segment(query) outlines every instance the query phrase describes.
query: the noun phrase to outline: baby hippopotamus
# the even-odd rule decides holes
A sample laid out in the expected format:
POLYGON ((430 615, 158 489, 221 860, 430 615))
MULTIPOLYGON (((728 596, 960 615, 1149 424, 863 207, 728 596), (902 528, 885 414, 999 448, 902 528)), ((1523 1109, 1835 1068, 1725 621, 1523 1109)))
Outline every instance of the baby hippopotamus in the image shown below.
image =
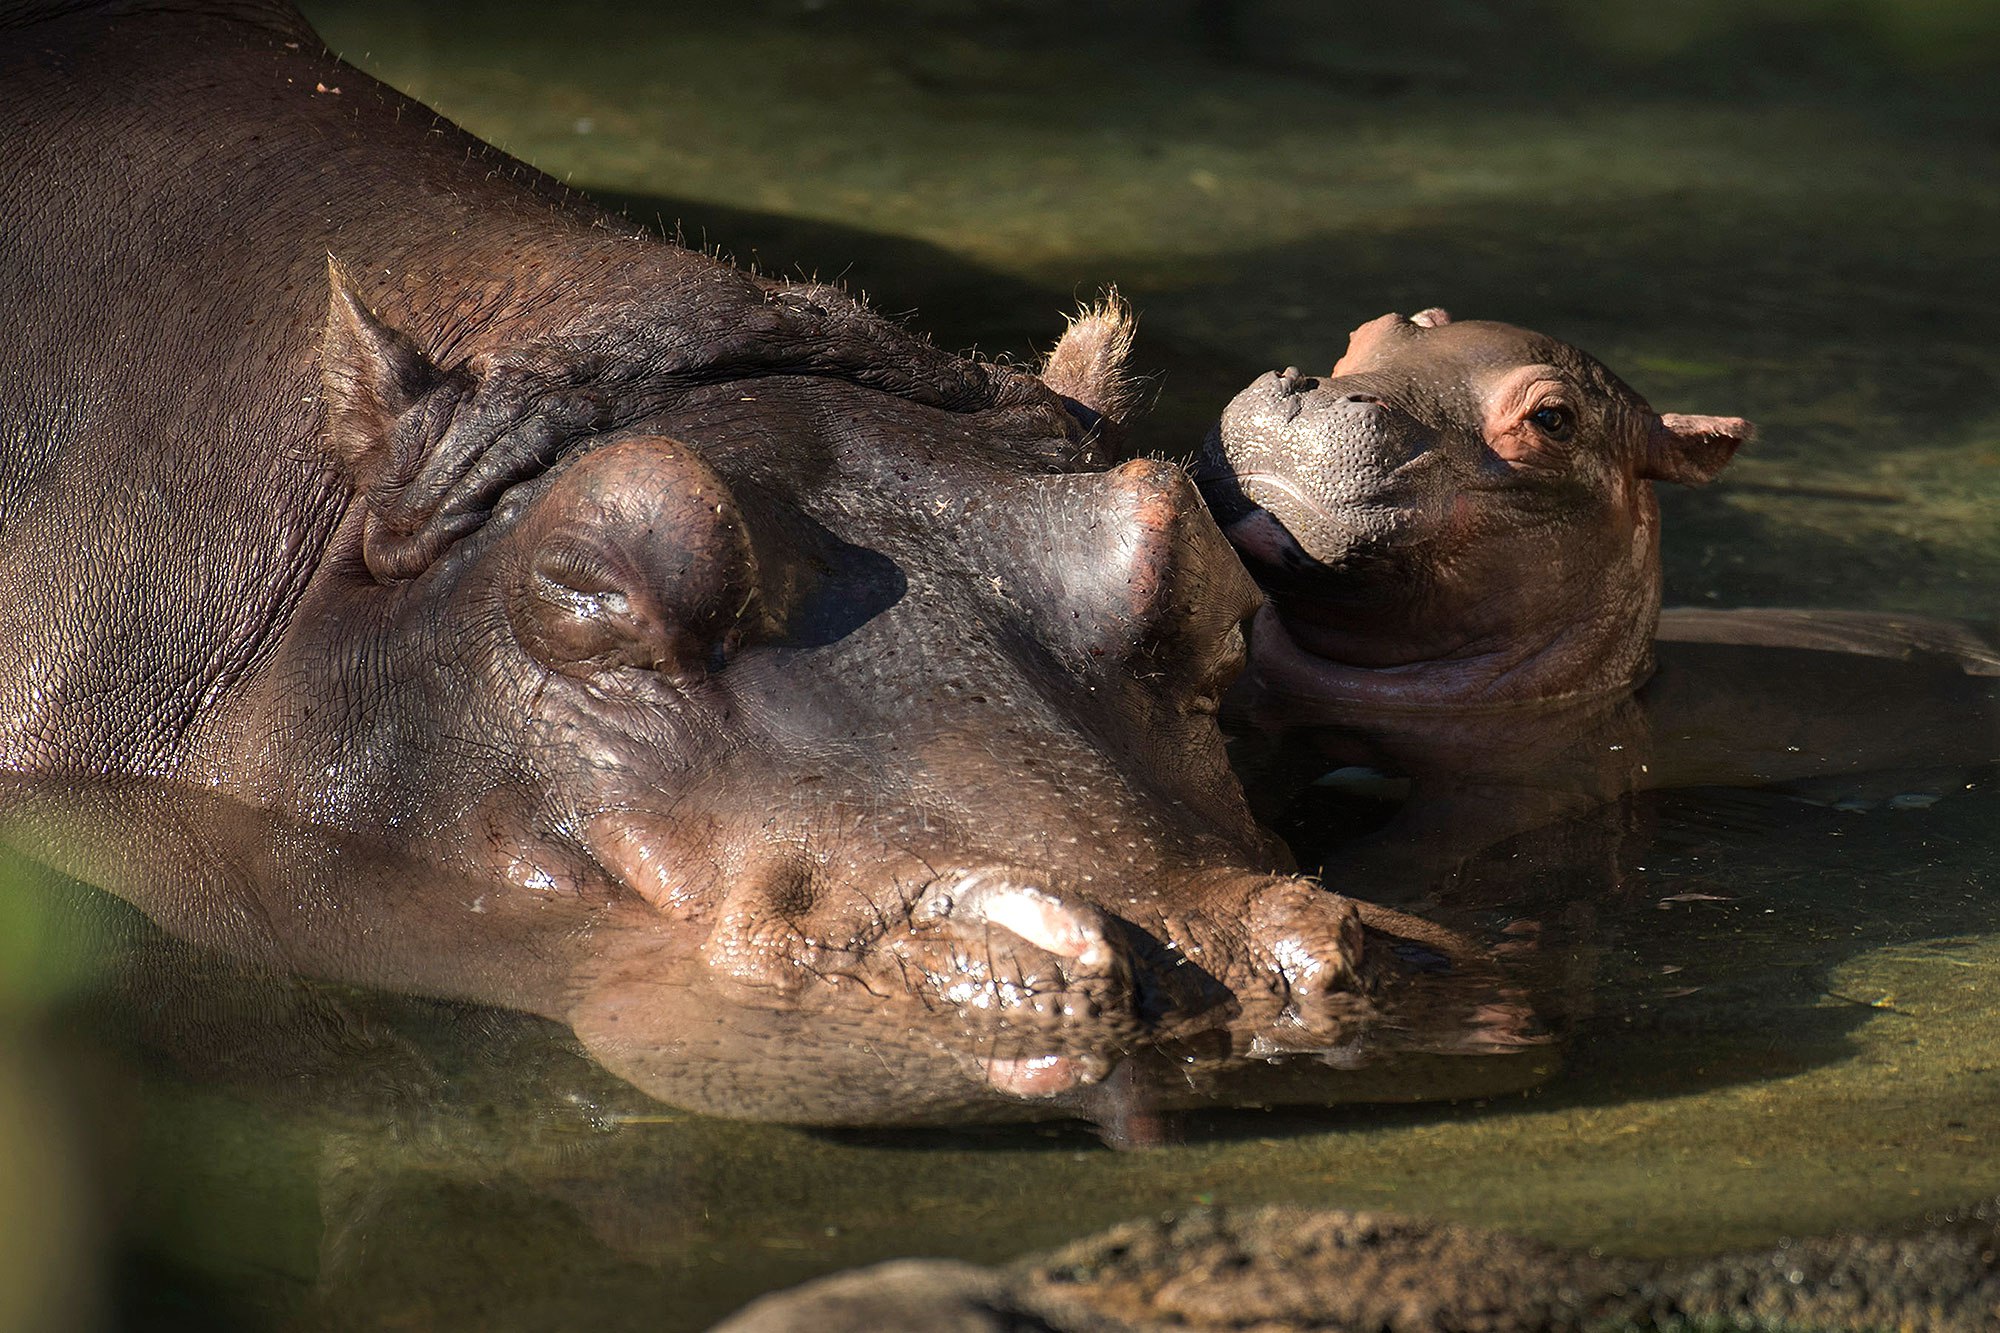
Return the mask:
POLYGON ((1231 402, 1205 448, 1196 476, 1220 523, 1273 602, 1257 634, 1260 672, 1287 693, 1400 707, 1519 704, 1627 690, 1648 673, 1660 599, 1657 504, 1651 481, 1707 483, 1753 433, 1738 417, 1661 415, 1594 358, 1553 338, 1501 323, 1453 320, 1434 308, 1405 319, 1391 314, 1359 327, 1329 377, 1310 377, 1291 369, 1263 376, 1231 402))
POLYGON ((1594 358, 1553 338, 1501 323, 1454 320, 1435 309, 1363 324, 1328 377, 1267 373, 1232 400, 1205 446, 1196 479, 1225 532, 1270 598, 1251 633, 1251 668, 1230 709, 1239 724, 1233 756, 1266 813, 1275 816, 1301 783, 1332 770, 1409 780, 1409 799, 1368 846, 1341 849, 1340 869, 1379 888, 1419 882, 1492 845, 1648 788, 1757 785, 1917 767, 1986 763, 2000 756, 1999 654, 1962 625, 1872 613, 1759 609, 1662 611, 1656 481, 1706 484, 1753 433, 1742 418, 1660 414, 1594 358))

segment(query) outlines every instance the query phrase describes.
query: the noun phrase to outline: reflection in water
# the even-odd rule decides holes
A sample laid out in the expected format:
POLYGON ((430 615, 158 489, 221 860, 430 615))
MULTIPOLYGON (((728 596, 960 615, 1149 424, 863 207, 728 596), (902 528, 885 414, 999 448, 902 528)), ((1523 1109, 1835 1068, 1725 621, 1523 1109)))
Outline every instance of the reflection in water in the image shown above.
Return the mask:
MULTIPOLYGON (((305 946, 274 947, 269 902, 246 903, 244 865, 281 845, 304 866, 360 868, 355 852, 241 819, 233 859, 212 839, 192 864, 237 895, 235 912, 200 913, 238 946, 264 939, 261 968, 163 935, 111 898, 58 878, 21 889, 94 938, 109 970, 83 1009, 64 1008, 65 1042, 117 1051, 118 1077, 97 1098, 136 1184, 122 1213, 124 1300, 240 1309, 249 1323, 347 1327, 392 1323, 530 1328, 594 1319, 604 1327, 657 1327, 661 1299, 674 1305, 666 1326, 695 1328, 765 1289, 885 1255, 929 1251, 998 1259, 1125 1217, 1209 1197, 1323 1198, 1348 1192, 1414 1212, 1525 1173, 1561 1195, 1578 1164, 1636 1153, 1641 1182, 1712 1140, 1716 1125, 1666 1114, 1693 1090, 1789 1128, 1761 1152, 1836 1173, 1856 1110, 1841 1074, 1871 1022, 1898 1025, 1862 1062, 1877 1087, 1907 1098, 1950 1096, 1983 1057, 1978 1015, 1938 986, 1988 975, 2000 959, 1973 931, 1990 915, 1990 893, 1939 891, 1991 824, 1993 784, 1859 817, 1819 792, 1642 796, 1462 856, 1427 905, 1466 936, 1494 941, 1491 980, 1505 978, 1503 1032, 1524 1018, 1518 996, 1586 1029, 1579 1064, 1528 1105, 1503 1096, 1548 1074, 1547 1048, 1483 1059, 1396 1052, 1451 1031, 1377 1029, 1376 1063, 1338 1072, 1311 1060, 1268 1066, 1200 1051, 1136 1055, 1072 1113, 1095 1115, 1139 1138, 1165 1084, 1245 1101, 1281 1104, 1338 1096, 1480 1098, 1464 1111, 1341 1118, 1299 1110, 1189 1121, 1186 1148, 1125 1158, 1078 1152, 1086 1141, 1057 1130, 815 1136, 706 1119, 662 1106, 594 1066, 560 1027, 520 1014, 297 977, 305 946), (1924 883, 1932 896, 1898 930, 1911 944, 1877 955, 1856 925, 1924 883), (1960 1052, 1925 1074, 1912 1043, 1960 1052)), ((311 969, 324 975, 357 940, 369 981, 388 985, 404 922, 388 904, 310 940, 311 969)), ((136 897, 163 892, 102 835, 84 866, 136 897)), ((840 1057, 824 1087, 796 1060, 783 1066, 810 1092, 837 1099, 860 1062, 840 1057)), ((1399 945, 1413 983, 1435 978, 1441 943, 1399 945)), ((1354 797, 1320 785, 1293 812, 1298 829, 1354 797)), ((78 803, 12 795, 45 832, 78 803)), ((1686 1178, 1702 1208, 1726 1208, 1730 1181, 1686 1178)), ((1956 1112, 1967 1151, 1994 1127, 1988 1111, 1956 1112)), ((747 1096, 755 1069, 721 1073, 712 1085, 747 1096)), ((1474 998, 1446 987, 1431 993, 1462 1021, 1474 998)), ((1705 1225, 1681 1242, 1692 1250, 1734 1241, 1705 1225)), ((116 805, 138 811, 147 793, 126 788, 116 805)), ((233 827, 209 809, 201 827, 233 827)))
MULTIPOLYGON (((646 1004, 616 1008, 587 1041, 594 1058, 674 1106, 737 1118, 837 1125, 951 1123, 1074 1116, 1097 1124, 1115 1144, 1157 1142, 1163 1113, 1200 1107, 1481 1095, 1529 1084, 1546 1071, 1547 1032, 1530 999, 1531 980, 1470 942, 1395 913, 1365 908, 1364 972, 1334 1043, 1303 1051, 1282 1027, 1252 1027, 1248 1041, 1227 1018, 1158 1046, 1132 1047, 1129 1024, 1107 1012, 1095 1036, 1083 1025, 1072 1053, 1110 1076, 1052 1098, 1015 1099, 996 1090, 986 1072, 1004 1033, 897 1019, 893 1007, 804 1009, 720 998, 695 952, 649 948, 646 1004)), ((171 933, 216 958, 257 969, 281 986, 296 976, 503 1005, 583 1025, 598 1000, 586 984, 578 1002, 563 974, 568 942, 497 912, 451 910, 479 893, 436 872, 412 875, 406 854, 359 836, 325 830, 175 784, 142 780, 56 781, 18 779, 8 783, 9 837, 85 881, 107 887, 171 933)), ((168 995, 188 985, 178 957, 151 984, 168 995)))
MULTIPOLYGON (((504 924, 437 911, 450 886, 409 887, 407 868, 370 845, 165 783, 122 781, 8 784, 8 839, 117 896, 114 900, 61 875, 23 873, 14 902, 54 904, 107 967, 85 1006, 62 1013, 66 1043, 118 1052, 110 1154, 143 1159, 166 1147, 172 1160, 145 1165, 118 1261, 136 1317, 156 1300, 218 1302, 316 1313, 334 1327, 381 1318, 448 1321, 481 1295, 489 1268, 550 1263, 556 1304, 637 1299, 662 1267, 700 1270, 744 1187, 765 1165, 731 1128, 652 1101, 591 1065, 562 1030, 523 1015, 382 991, 476 994, 482 1004, 544 1004, 542 944, 504 924), (189 1208, 264 1221, 190 1243, 171 1222, 189 1208), (170 1146, 190 1137, 238 1143, 219 1159, 170 1146), (150 929, 123 906, 128 903, 172 933, 150 929)), ((1537 1083, 1551 1072, 1550 1034, 1533 1008, 1536 972, 1415 920, 1380 914, 1368 945, 1386 959, 1344 1042, 1315 1056, 1234 1049, 1222 1028, 1167 1047, 1104 1050, 1109 1077, 1051 1102, 1004 1099, 990 1089, 982 1049, 956 1048, 934 1030, 886 1031, 834 1016, 715 1005, 713 995, 661 980, 698 998, 657 1006, 679 1025, 618 1068, 657 1096, 712 1114, 846 1124, 1069 1116, 1092 1122, 1112 1144, 1156 1144, 1176 1135, 1168 1113, 1199 1107, 1497 1096, 1537 1083)), ((710 1316, 761 1290, 769 1269, 761 1263, 704 1276, 721 1290, 710 1316)), ((529 1328, 549 1312, 532 1305, 514 1313, 529 1328)))
POLYGON ((1532 898, 1534 878, 1553 867, 1586 868, 1615 883, 1616 815, 1580 819, 1633 793, 1714 787, 1755 788, 1788 783, 1799 797, 1866 810, 1870 791, 1888 784, 1879 801, 1922 802, 1929 787, 1955 791, 1973 771, 2000 761, 2000 659, 1985 641, 1962 627, 1856 615, 1808 617, 1792 612, 1669 612, 1663 614, 1655 673, 1636 692, 1489 711, 1377 709, 1268 691, 1250 694, 1237 745, 1238 767, 1268 813, 1277 816, 1303 783, 1379 797, 1386 778, 1397 801, 1385 828, 1349 840, 1356 817, 1326 806, 1292 820, 1289 836, 1308 862, 1325 861, 1329 881, 1359 893, 1390 894, 1416 910, 1467 861, 1518 836, 1536 840, 1533 856, 1512 849, 1520 880, 1506 895, 1513 902, 1532 898), (1909 775, 1917 790, 1897 789, 1898 775, 1909 775))
MULTIPOLYGON (((190 814, 184 791, 13 792, 9 807, 46 833, 92 807, 127 833, 101 833, 67 864, 163 909, 204 877, 217 908, 175 919, 213 932, 201 948, 159 933, 111 898, 55 878, 35 890, 72 922, 92 922, 110 973, 66 1028, 120 1054, 108 1118, 138 1181, 123 1218, 125 1299, 239 1306, 254 1327, 286 1316, 328 1328, 395 1321, 529 1328, 584 1319, 636 1328, 670 1296, 674 1327, 696 1328, 759 1292, 830 1269, 915 1250, 998 1259, 1128 1216, 1210 1197, 1326 1198, 1329 1190, 1414 1211, 1527 1174, 1560 1195, 1577 1164, 1637 1154, 1641 1181, 1716 1137, 1714 1123, 1663 1117, 1690 1093, 1784 1111, 1785 1139, 1760 1149, 1774 1160, 1845 1140, 1854 1112, 1840 1078, 1869 1022, 1902 1024, 1868 1068, 1907 1066, 1917 1041, 1962 1045, 1950 1066, 1871 1077, 1905 1097, 1949 1096, 1981 1057, 1976 1016, 1937 987, 2000 966, 1975 931, 1991 912, 1974 879, 1904 915, 1902 954, 1857 956, 1857 923, 1904 893, 1962 866, 1992 816, 1991 783, 1859 817, 1825 791, 1642 796, 1461 854, 1423 902, 1458 933, 1397 944, 1412 998, 1347 1050, 1273 1066, 1204 1049, 1135 1053, 1084 1102, 1062 1108, 1137 1140, 1168 1131, 1150 1117, 1203 1096, 1239 1103, 1431 1096, 1481 1099, 1459 1112, 1371 1113, 1326 1136, 1327 1111, 1195 1117, 1179 1151, 1109 1158, 1062 1130, 814 1136, 708 1119, 666 1107, 602 1072, 557 1025, 483 1006, 399 996, 294 974, 403 985, 477 942, 443 940, 397 900, 342 914, 323 890, 368 883, 366 849, 212 807, 184 827, 231 834, 176 842, 176 877, 140 873, 129 815, 190 814), (1579 1065, 1551 1084, 1547 1046, 1480 1058, 1421 1054, 1424 1045, 1493 1045, 1528 1036, 1525 999, 1549 1022, 1585 1025, 1579 1065), (1470 991, 1438 968, 1468 938, 1491 944, 1470 991), (270 933, 286 898, 322 930, 285 941, 270 933), (272 866, 284 860, 310 878, 273 897, 272 866), (1505 1095, 1538 1082, 1545 1090, 1532 1106, 1505 1095), (256 1219, 225 1227, 189 1216, 256 1219)), ((900 1079, 861 1072, 876 1054, 922 1062, 870 1035, 817 1067, 787 1058, 777 1080, 757 1062, 802 1033, 767 1026, 751 1045, 698 1052, 708 1096, 864 1106, 900 1079)), ((1356 799, 1336 786, 1313 786, 1291 815, 1301 845, 1356 799)), ((1727 1179, 1683 1183, 1709 1209, 1726 1208, 1727 1179)), ((1991 1115, 1959 1111, 1957 1135, 1983 1141, 1991 1115)), ((1733 1240, 1705 1224, 1681 1243, 1702 1249, 1733 1240)), ((931 1069, 971 1089, 979 1082, 942 1056, 931 1069)))

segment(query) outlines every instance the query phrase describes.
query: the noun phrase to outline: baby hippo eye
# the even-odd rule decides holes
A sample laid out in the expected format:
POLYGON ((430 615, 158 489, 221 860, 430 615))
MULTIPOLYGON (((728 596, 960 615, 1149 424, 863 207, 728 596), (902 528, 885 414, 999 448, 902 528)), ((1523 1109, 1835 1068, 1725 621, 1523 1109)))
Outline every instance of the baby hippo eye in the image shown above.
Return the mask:
POLYGON ((1575 420, 1573 412, 1567 407, 1559 404, 1551 404, 1539 408, 1528 416, 1528 420, 1546 435, 1559 440, 1567 438, 1573 429, 1575 420))

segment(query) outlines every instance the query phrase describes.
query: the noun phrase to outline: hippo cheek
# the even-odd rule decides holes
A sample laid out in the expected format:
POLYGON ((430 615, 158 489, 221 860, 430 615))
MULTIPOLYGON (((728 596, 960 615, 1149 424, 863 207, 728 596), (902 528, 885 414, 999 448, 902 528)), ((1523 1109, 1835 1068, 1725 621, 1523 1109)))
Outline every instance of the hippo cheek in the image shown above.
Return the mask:
MULTIPOLYGON (((601 865, 567 845, 536 832, 527 812, 531 802, 517 792, 497 789, 476 802, 465 818, 462 835, 466 853, 480 880, 502 886, 502 895, 513 902, 570 903, 601 906, 618 892, 607 881, 601 865)), ((490 894, 480 897, 474 911, 500 905, 501 900, 490 894)))

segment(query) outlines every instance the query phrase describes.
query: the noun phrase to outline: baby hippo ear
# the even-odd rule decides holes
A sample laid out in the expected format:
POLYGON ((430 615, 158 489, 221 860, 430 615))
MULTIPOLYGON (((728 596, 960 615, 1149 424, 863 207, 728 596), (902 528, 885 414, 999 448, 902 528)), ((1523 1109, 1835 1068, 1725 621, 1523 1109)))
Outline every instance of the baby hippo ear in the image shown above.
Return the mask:
POLYGON ((1668 413, 1658 418, 1647 439, 1639 470, 1641 477, 1700 486, 1712 480, 1740 447, 1754 436, 1755 426, 1742 418, 1668 413))

